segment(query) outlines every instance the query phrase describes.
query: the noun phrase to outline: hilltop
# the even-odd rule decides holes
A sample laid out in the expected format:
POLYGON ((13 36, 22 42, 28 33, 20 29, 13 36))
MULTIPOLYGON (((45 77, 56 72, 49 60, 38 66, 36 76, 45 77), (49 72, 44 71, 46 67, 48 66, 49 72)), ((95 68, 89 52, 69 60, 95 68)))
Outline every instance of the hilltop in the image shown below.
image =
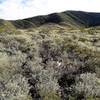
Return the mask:
MULTIPOLYGON (((6 21, 7 22, 8 22, 14 25, 15 27, 20 28, 28 28, 33 27, 40 26, 44 24, 52 23, 65 25, 71 27, 76 27, 74 28, 82 26, 80 27, 86 27, 99 26, 100 24, 100 13, 83 12, 81 11, 64 11, 66 12, 56 13, 55 13, 43 16, 38 16, 30 18, 18 20, 12 21, 6 21)), ((5 23, 5 21, 5 20, 1 20, 0 23, 1 25, 1 23, 5 23)))
POLYGON ((17 28, 19 25, 24 27, 27 28, 31 26, 38 26, 49 23, 64 24, 70 26, 77 27, 82 26, 87 27, 96 26, 100 25, 100 13, 93 13, 78 11, 64 11, 66 12, 59 13, 55 13, 44 16, 39 16, 35 17, 22 20, 14 21, 13 23, 17 28), (25 26, 26 25, 28 26, 25 26))

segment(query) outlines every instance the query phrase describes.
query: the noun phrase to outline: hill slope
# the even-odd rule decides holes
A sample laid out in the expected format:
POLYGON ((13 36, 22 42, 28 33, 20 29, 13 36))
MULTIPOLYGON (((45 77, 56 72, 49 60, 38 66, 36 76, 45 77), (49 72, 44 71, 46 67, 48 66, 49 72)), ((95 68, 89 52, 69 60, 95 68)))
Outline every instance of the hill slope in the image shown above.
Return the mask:
MULTIPOLYGON (((38 16, 30 18, 19 20, 11 21, 7 21, 9 22, 15 26, 15 27, 20 28, 28 28, 37 26, 41 26, 41 25, 50 23, 61 24, 71 27, 84 27, 99 26, 100 24, 100 13, 83 12, 81 12, 83 11, 64 11, 66 12, 59 13, 55 13, 43 16, 38 16)), ((0 26, 1 24, 1 23, 5 23, 5 22, 4 20, 0 20, 0 26)))
POLYGON ((45 16, 41 16, 22 20, 12 21, 0 20, 0 100, 100 100, 100 30, 99 26, 95 28, 96 27, 89 27, 90 26, 94 26, 99 25, 99 14, 80 12, 67 11, 62 13, 56 14, 52 14, 45 16), (88 26, 88 28, 84 28, 88 26))
POLYGON ((24 28, 28 28, 34 26, 39 26, 43 24, 51 23, 62 24, 70 26, 77 27, 81 26, 86 27, 96 26, 100 25, 100 14, 98 13, 80 12, 82 11, 65 11, 67 12, 57 13, 56 13, 44 16, 39 16, 31 18, 21 20, 17 20, 12 22, 16 27, 21 28, 21 27, 24 28))

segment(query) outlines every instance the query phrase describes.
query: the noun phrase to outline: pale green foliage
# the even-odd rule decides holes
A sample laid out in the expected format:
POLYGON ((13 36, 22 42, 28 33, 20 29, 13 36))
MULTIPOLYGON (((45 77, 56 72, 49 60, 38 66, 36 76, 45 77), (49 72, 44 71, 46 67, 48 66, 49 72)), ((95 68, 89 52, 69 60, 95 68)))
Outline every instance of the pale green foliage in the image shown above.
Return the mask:
POLYGON ((51 69, 47 70, 43 70, 39 73, 39 77, 40 81, 39 79, 40 83, 38 85, 37 83, 39 90, 40 88, 40 94, 43 99, 44 97, 44 100, 60 100, 59 92, 58 94, 57 91, 59 90, 59 86, 57 82, 57 80, 54 76, 55 72, 54 74, 54 71, 51 69))
POLYGON ((76 83, 75 88, 76 94, 83 95, 87 98, 88 97, 100 97, 100 79, 96 77, 96 74, 92 73, 94 74, 90 73, 83 73, 85 74, 81 74, 79 77, 79 78, 76 79, 76 83))
POLYGON ((16 76, 12 76, 12 78, 6 83, 4 83, 4 84, 0 90, 0 99, 3 100, 29 100, 29 94, 28 96, 29 91, 29 87, 30 88, 28 84, 26 79, 21 75, 14 75, 16 76))
POLYGON ((43 70, 39 73, 39 77, 40 81, 41 84, 39 84, 39 88, 42 89, 40 90, 47 93, 51 91, 57 91, 59 89, 59 85, 57 83, 57 79, 55 79, 54 74, 55 74, 53 70, 51 69, 49 70, 43 70))
MULTIPOLYGON (((70 30, 65 26, 53 24, 46 24, 48 25, 43 25, 39 27, 34 28, 25 30, 21 29, 18 29, 17 32, 11 33, 3 32, 5 33, 0 33, 0 92, 1 100, 29 100, 33 99, 38 100, 38 99, 49 100, 59 100, 63 99, 66 100, 70 98, 74 100, 74 97, 77 100, 76 97, 82 92, 84 92, 83 95, 84 96, 93 98, 94 95, 99 97, 99 79, 96 75, 100 76, 99 72, 100 68, 100 50, 99 43, 100 35, 98 31, 98 33, 90 34, 86 31, 81 31, 77 29, 72 29, 70 30)), ((80 97, 79 100, 81 100, 80 97)))

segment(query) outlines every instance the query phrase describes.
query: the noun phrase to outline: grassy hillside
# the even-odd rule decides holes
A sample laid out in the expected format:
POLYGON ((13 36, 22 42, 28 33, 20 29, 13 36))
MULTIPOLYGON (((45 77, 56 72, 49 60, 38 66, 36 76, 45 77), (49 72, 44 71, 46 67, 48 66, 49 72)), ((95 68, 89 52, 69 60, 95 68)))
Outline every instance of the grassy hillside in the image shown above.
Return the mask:
POLYGON ((44 24, 53 23, 61 25, 65 25, 66 26, 75 28, 86 27, 99 26, 100 24, 100 14, 98 13, 83 12, 81 11, 64 11, 66 12, 59 13, 55 13, 43 16, 38 16, 30 18, 19 20, 12 21, 8 21, 0 20, 0 25, 2 24, 6 24, 8 26, 12 24, 14 27, 22 29, 34 27, 40 26, 44 24))
POLYGON ((71 26, 76 28, 81 26, 82 27, 87 27, 96 26, 100 25, 100 14, 98 13, 80 12, 82 11, 65 11, 67 12, 57 13, 56 13, 44 16, 37 16, 35 17, 22 20, 17 20, 12 22, 16 27, 21 28, 27 28, 35 26, 39 26, 47 23, 51 23, 62 24, 72 27, 71 26))
MULTIPOLYGON (((85 25, 87 26, 86 21, 92 22, 88 20, 86 20, 88 13, 79 12, 75 12, 71 11, 72 12, 65 12, 58 14, 52 14, 44 17, 44 16, 21 20, 15 21, 9 21, 1 20, 0 23, 0 100, 99 100, 100 98, 100 27, 96 26, 95 22, 86 28, 85 25)), ((98 17, 93 14, 89 13, 89 19, 91 20, 98 17)))

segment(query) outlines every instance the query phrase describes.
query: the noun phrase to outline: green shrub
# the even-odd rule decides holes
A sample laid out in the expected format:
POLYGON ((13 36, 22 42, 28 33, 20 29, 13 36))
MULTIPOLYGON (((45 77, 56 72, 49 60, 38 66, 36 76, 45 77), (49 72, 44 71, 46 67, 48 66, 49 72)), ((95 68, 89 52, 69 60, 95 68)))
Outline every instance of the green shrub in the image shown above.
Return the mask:
POLYGON ((76 95, 80 96, 81 95, 82 95, 86 98, 93 97, 91 98, 95 98, 100 97, 100 79, 96 77, 96 74, 92 73, 94 74, 90 73, 85 73, 83 74, 82 74, 79 76, 80 77, 76 79, 76 83, 75 87, 76 95))
POLYGON ((28 95, 29 91, 29 87, 30 88, 28 84, 26 79, 21 75, 16 74, 18 75, 12 76, 12 77, 8 82, 4 84, 4 88, 3 86, 2 89, 0 91, 0 99, 3 100, 31 100, 30 96, 28 95))

